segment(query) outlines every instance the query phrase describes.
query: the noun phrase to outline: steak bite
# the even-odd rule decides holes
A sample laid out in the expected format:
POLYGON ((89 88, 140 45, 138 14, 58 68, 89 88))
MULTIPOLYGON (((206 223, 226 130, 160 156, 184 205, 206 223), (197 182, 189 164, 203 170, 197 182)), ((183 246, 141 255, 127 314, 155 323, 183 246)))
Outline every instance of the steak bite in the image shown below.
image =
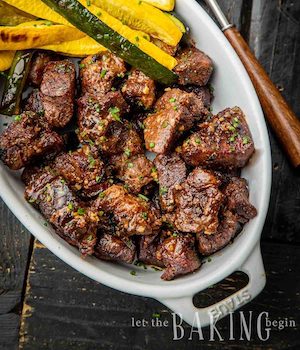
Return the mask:
POLYGON ((104 260, 113 261, 123 262, 131 264, 134 260, 136 252, 136 247, 133 241, 130 237, 120 237, 107 233, 102 233, 95 247, 95 256, 100 259, 104 260))
POLYGON ((77 198, 69 188, 64 179, 53 172, 49 166, 31 175, 31 180, 25 189, 25 198, 42 212, 44 216, 53 226, 61 237, 69 243, 79 248, 80 252, 84 255, 89 255, 93 254, 97 238, 96 234, 99 219, 97 213, 88 208, 88 206, 77 198))
POLYGON ((184 49, 177 54, 176 58, 178 62, 177 66, 174 68, 174 72, 179 76, 179 84, 182 85, 192 84, 200 86, 203 86, 207 84, 212 74, 213 70, 213 63, 209 56, 208 56, 203 52, 194 47, 184 49))
POLYGON ((144 135, 146 148, 151 151, 160 154, 164 154, 171 150, 173 144, 182 134, 190 129, 198 118, 202 118, 206 114, 206 110, 203 105, 202 101, 197 98, 193 93, 187 93, 178 89, 172 89, 174 90, 167 91, 158 101, 156 105, 157 112, 148 116, 144 122, 145 126, 144 135))
POLYGON ((192 235, 188 234, 183 235, 181 234, 176 234, 176 236, 172 236, 164 240, 160 245, 158 249, 157 256, 162 262, 166 268, 161 278, 165 280, 171 280, 178 276, 187 274, 193 272, 199 268, 201 264, 199 259, 195 250, 195 239, 192 235))
POLYGON ((45 115, 44 114, 44 108, 41 99, 40 93, 38 89, 34 89, 29 96, 29 98, 28 98, 25 106, 25 110, 28 111, 34 112, 41 116, 45 115))
POLYGON ((41 120, 35 113, 30 112, 26 112, 16 117, 16 120, 4 131, 0 137, 0 158, 8 167, 14 170, 18 170, 27 165, 42 158, 42 157, 50 159, 60 152, 64 147, 64 142, 61 136, 49 129, 48 125, 41 120))
POLYGON ((139 154, 143 152, 142 140, 137 131, 133 129, 130 123, 126 122, 122 123, 119 122, 111 124, 107 131, 104 139, 101 145, 101 150, 106 156, 110 156, 123 154, 128 154, 132 156, 139 154))
POLYGON ((132 69, 128 78, 122 88, 122 93, 127 102, 131 104, 140 106, 146 109, 150 109, 155 102, 156 97, 155 92, 156 94, 155 82, 141 71, 137 69, 132 69))
POLYGON ((67 60, 48 63, 45 68, 40 88, 40 96, 44 110, 44 116, 50 126, 60 128, 64 127, 72 119, 74 108, 75 86, 75 67, 73 63, 67 60))
POLYGON ((240 108, 235 107, 226 109, 210 120, 199 125, 199 130, 185 141, 182 148, 182 155, 184 159, 189 165, 196 166, 200 165, 211 166, 217 168, 240 168, 245 166, 255 150, 251 134, 244 115, 240 108))
POLYGON ((85 144, 83 147, 73 152, 65 153, 60 154, 54 161, 54 167, 58 174, 59 174, 65 179, 72 190, 79 193, 82 198, 89 198, 97 195, 105 189, 105 185, 102 181, 105 174, 104 164, 100 159, 96 150, 85 144))
POLYGON ((110 158, 110 163, 115 171, 116 177, 125 183, 125 184, 131 192, 137 193, 141 192, 142 188, 152 182, 154 179, 152 175, 152 171, 153 165, 151 161, 147 159, 144 154, 140 154, 132 156, 126 148, 125 153, 119 155, 115 155, 110 158))
POLYGON ((113 215, 120 234, 129 236, 137 234, 138 235, 148 235, 156 233, 159 229, 161 225, 161 220, 158 211, 148 202, 148 198, 142 195, 136 196, 130 194, 125 190, 123 186, 117 185, 113 185, 102 193, 97 200, 95 204, 97 209, 113 215))
POLYGON ((184 90, 191 93, 192 92, 202 101, 205 108, 210 109, 212 101, 214 96, 211 87, 204 86, 202 87, 194 85, 186 85, 188 86, 184 86, 184 90))
POLYGON ((215 233, 217 230, 219 223, 218 217, 220 208, 223 203, 223 196, 219 189, 220 182, 212 172, 197 167, 193 172, 190 173, 185 182, 184 182, 174 190, 175 206, 175 212, 166 215, 167 220, 174 225, 177 230, 183 232, 198 233, 203 232, 208 235, 215 233))
POLYGON ((187 175, 187 170, 185 164, 178 154, 174 153, 170 155, 159 155, 155 158, 154 163, 156 167, 158 175, 159 186, 160 200, 161 207, 164 211, 169 212, 173 211, 174 207, 174 197, 173 190, 185 180, 187 175))
POLYGON ((144 263, 145 264, 152 265, 160 267, 165 267, 162 261, 157 258, 157 254, 159 245, 161 244, 164 238, 164 234, 155 234, 153 235, 141 236, 139 240, 138 251, 138 260, 144 263))
POLYGON ((237 217, 240 223, 246 223, 257 215, 257 211, 255 207, 249 202, 249 192, 246 179, 241 178, 233 177, 228 185, 225 187, 224 192, 227 202, 227 208, 234 213, 237 217))
POLYGON ((114 80, 118 77, 124 77, 126 71, 126 67, 124 61, 110 52, 107 51, 96 55, 89 56, 82 60, 80 66, 81 67, 80 74, 82 86, 82 90, 83 94, 89 94, 95 96, 102 96, 109 92, 113 86, 114 80))
POLYGON ((41 83, 43 78, 43 75, 45 68, 49 62, 54 61, 58 61, 59 57, 56 55, 45 52, 37 52, 32 63, 29 73, 28 78, 29 83, 30 83, 35 86, 40 86, 41 83))
POLYGON ((109 128, 113 124, 121 124, 121 117, 123 114, 128 112, 128 106, 120 92, 108 92, 105 96, 93 97, 90 95, 85 95, 78 100, 78 112, 79 140, 84 143, 88 143, 92 142, 95 143, 96 147, 100 148, 106 139, 106 134, 109 128))
POLYGON ((225 210, 222 214, 219 226, 217 232, 211 235, 207 235, 202 232, 196 234, 197 238, 198 251, 203 255, 207 256, 212 254, 226 246, 239 232, 241 230, 241 226, 236 215, 234 215, 230 210, 225 210))

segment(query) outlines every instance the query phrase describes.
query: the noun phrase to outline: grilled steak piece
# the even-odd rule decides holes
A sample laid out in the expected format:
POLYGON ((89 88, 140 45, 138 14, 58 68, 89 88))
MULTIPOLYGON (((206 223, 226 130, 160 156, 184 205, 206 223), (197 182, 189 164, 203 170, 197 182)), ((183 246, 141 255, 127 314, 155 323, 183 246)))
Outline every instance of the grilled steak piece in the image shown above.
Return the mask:
POLYGON ((153 165, 151 161, 147 159, 144 154, 140 154, 131 156, 130 152, 127 148, 124 153, 120 155, 115 155, 110 158, 110 163, 115 171, 116 172, 115 176, 126 184, 131 192, 137 193, 141 192, 141 189, 153 181, 152 172, 153 165))
POLYGON ((105 189, 106 184, 102 182, 105 172, 104 163, 99 159, 98 152, 87 145, 84 145, 83 147, 73 152, 65 153, 60 154, 54 161, 54 167, 58 174, 59 174, 65 179, 72 190, 76 192, 83 198, 89 198, 97 195, 105 189))
POLYGON ((244 167, 254 152, 254 145, 251 134, 244 115, 240 108, 236 107, 226 109, 221 112, 210 121, 203 123, 199 125, 199 130, 185 141, 182 148, 182 155, 184 159, 189 165, 196 166, 200 165, 211 166, 217 168, 239 168, 244 167))
POLYGON ((44 115, 50 126, 60 128, 65 126, 72 118, 74 109, 75 85, 75 67, 73 63, 67 60, 48 63, 45 68, 40 89, 40 96, 44 110, 44 115))
POLYGON ((129 154, 132 156, 143 153, 142 141, 139 135, 132 127, 127 121, 123 123, 115 123, 111 124, 106 133, 105 138, 101 145, 101 150, 106 156, 110 156, 117 155, 124 153, 129 154))
POLYGON ((240 231, 242 226, 239 224, 237 216, 228 210, 226 210, 222 213, 222 217, 220 223, 220 224, 216 233, 211 235, 207 235, 202 232, 196 234, 197 238, 198 250, 202 255, 210 255, 221 249, 227 245, 240 231))
POLYGON ((203 103, 205 108, 206 107, 208 109, 210 108, 213 98, 212 88, 209 88, 205 86, 202 87, 194 85, 186 85, 188 86, 184 86, 184 90, 191 93, 192 91, 203 103))
POLYGON ((174 153, 170 155, 159 155, 155 158, 154 163, 156 167, 158 175, 158 179, 160 188, 159 192, 160 194, 160 201, 161 207, 164 211, 169 212, 173 211, 174 207, 174 198, 173 191, 176 186, 180 184, 185 180, 187 175, 187 171, 185 163, 181 159, 178 154, 174 153))
POLYGON ((62 137, 55 132, 49 129, 48 125, 41 120, 35 113, 30 112, 26 112, 16 117, 18 119, 11 124, 2 134, 0 137, 0 158, 7 166, 14 170, 18 170, 34 161, 38 160, 42 158, 50 159, 60 152, 64 147, 64 143, 62 137))
POLYGON ((241 178, 233 177, 230 182, 225 188, 224 192, 227 202, 227 208, 234 213, 237 217, 239 222, 246 223, 257 215, 257 211, 255 207, 249 202, 249 192, 246 179, 241 178))
POLYGON ((174 72, 179 76, 179 84, 183 85, 192 84, 196 85, 203 86, 207 84, 212 74, 213 70, 213 64, 211 59, 203 52, 194 47, 190 47, 183 50, 177 54, 176 58, 178 62, 177 66, 174 68, 174 72))
POLYGON ((145 235, 157 233, 161 225, 161 220, 159 216, 159 212, 152 206, 146 197, 142 196, 138 197, 130 194, 125 190, 123 186, 117 185, 113 185, 102 193, 96 201, 95 205, 98 210, 103 210, 104 212, 112 214, 117 225, 120 234, 127 235, 145 235))
POLYGON ((42 212, 44 216, 53 226, 61 237, 69 243, 79 248, 80 252, 84 255, 89 255, 94 253, 94 248, 97 238, 96 234, 99 219, 97 213, 88 208, 88 206, 77 198, 69 188, 65 181, 62 177, 58 176, 48 167, 44 169, 40 169, 36 174, 31 176, 31 180, 25 190, 25 198, 42 212))
POLYGON ((41 116, 45 115, 44 114, 44 108, 41 100, 40 93, 38 89, 34 89, 29 96, 29 97, 25 106, 25 110, 28 111, 34 112, 41 116))
POLYGON ((89 56, 82 60, 80 67, 81 67, 80 73, 82 86, 82 90, 83 94, 88 94, 96 96, 102 96, 109 92, 113 86, 114 80, 118 77, 124 77, 126 70, 124 61, 108 51, 95 55, 89 56))
POLYGON ((142 107, 146 109, 150 109, 153 105, 155 103, 156 95, 155 96, 156 91, 155 84, 154 80, 153 80, 137 69, 132 69, 128 78, 122 88, 122 93, 127 102, 133 105, 137 105, 142 107))
POLYGON ((130 237, 119 237, 115 235, 112 235, 108 233, 101 233, 99 240, 96 245, 95 249, 95 253, 94 253, 96 257, 103 260, 114 261, 129 263, 133 263, 135 257, 136 251, 136 247, 133 241, 130 237))
POLYGON ((206 234, 212 234, 216 232, 219 224, 218 216, 220 208, 223 203, 223 196, 219 188, 220 182, 212 172, 197 167, 193 172, 190 173, 185 182, 178 186, 174 189, 175 209, 174 213, 168 214, 166 216, 167 220, 174 225, 178 231, 194 233, 204 232, 206 234))
POLYGON ((38 53, 35 55, 28 77, 29 84, 30 83, 35 86, 40 86, 41 82, 42 82, 44 70, 47 64, 52 61, 58 61, 59 59, 58 55, 56 55, 44 52, 36 52, 38 53))
POLYGON ((78 114, 79 138, 81 142, 86 143, 94 142, 97 148, 101 148, 106 139, 106 134, 111 124, 120 124, 121 116, 128 111, 128 106, 120 92, 108 92, 105 96, 93 97, 90 95, 85 95, 78 100, 78 114))
POLYGON ((178 276, 187 274, 193 272, 199 268, 201 264, 199 259, 195 250, 195 239, 192 235, 188 234, 183 235, 179 234, 176 237, 172 236, 164 240, 160 245, 158 249, 157 256, 162 262, 166 268, 166 269, 162 275, 161 278, 165 280, 171 280, 178 276))
POLYGON ((189 130, 197 120, 203 118, 207 111, 204 107, 202 101, 197 98, 195 94, 191 93, 187 93, 178 89, 172 89, 174 90, 167 91, 158 101, 156 105, 157 112, 147 117, 144 123, 145 125, 144 136, 147 149, 158 154, 164 154, 171 150, 174 142, 178 139, 180 135, 189 130))
POLYGON ((165 238, 163 234, 155 234, 153 235, 141 236, 139 240, 139 243, 138 248, 139 246, 138 255, 138 260, 146 264, 160 267, 164 267, 164 265, 162 261, 157 258, 157 251, 159 246, 162 242, 164 238, 165 238))

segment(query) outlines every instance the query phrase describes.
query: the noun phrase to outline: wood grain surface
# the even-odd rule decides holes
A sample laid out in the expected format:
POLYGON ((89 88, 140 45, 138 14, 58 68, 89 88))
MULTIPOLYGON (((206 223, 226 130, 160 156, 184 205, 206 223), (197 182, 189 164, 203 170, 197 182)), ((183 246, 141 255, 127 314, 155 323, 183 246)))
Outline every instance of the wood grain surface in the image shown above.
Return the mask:
MULTIPOLYGON (((261 342, 255 335, 252 342, 200 342, 195 338, 191 342, 186 337, 176 344, 172 340, 172 331, 169 327, 157 328, 133 328, 130 323, 131 317, 152 319, 154 314, 160 314, 162 319, 171 320, 171 314, 159 303, 151 299, 137 297, 115 291, 96 283, 76 272, 54 256, 46 249, 37 244, 31 255, 31 236, 18 222, 9 211, 4 203, 0 202, 0 350, 13 350, 19 348, 19 327, 21 323, 20 347, 27 350, 38 349, 74 349, 156 349, 300 349, 300 344, 297 329, 290 328, 280 332, 273 330, 269 342, 261 342), (27 269, 30 263, 29 274, 27 269)), ((255 315, 262 311, 268 311, 272 318, 293 318, 299 326, 299 286, 300 174, 291 167, 272 131, 270 131, 273 159, 273 186, 269 212, 263 233, 263 243, 262 248, 267 274, 267 286, 261 295, 251 303, 242 309, 246 312, 253 311, 255 315)), ((281 92, 286 98, 296 114, 300 113, 299 97, 300 93, 300 32, 299 28, 300 10, 300 0, 219 0, 220 5, 248 41, 255 54, 281 92)), ((234 287, 228 279, 217 289, 213 288, 200 298, 200 302, 218 299, 234 287)), ((228 332, 228 319, 220 322, 222 333, 228 332)))

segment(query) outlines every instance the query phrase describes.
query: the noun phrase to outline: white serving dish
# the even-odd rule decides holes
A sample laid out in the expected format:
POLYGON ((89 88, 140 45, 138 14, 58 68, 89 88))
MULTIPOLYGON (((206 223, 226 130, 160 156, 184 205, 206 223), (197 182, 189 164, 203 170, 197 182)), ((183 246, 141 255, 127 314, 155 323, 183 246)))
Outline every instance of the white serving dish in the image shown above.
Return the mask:
POLYGON ((215 66, 215 71, 212 83, 215 89, 215 98, 213 104, 214 112, 237 105, 245 112, 255 143, 257 151, 247 167, 243 171, 243 175, 249 182, 251 202, 258 208, 258 216, 246 225, 242 233, 235 239, 234 243, 212 256, 212 261, 203 265, 200 270, 194 273, 169 282, 160 279, 161 273, 149 269, 145 270, 137 267, 122 265, 101 261, 93 257, 82 259, 77 249, 69 245, 56 234, 52 228, 43 226, 45 219, 25 201, 23 195, 24 187, 19 178, 19 173, 10 172, 2 163, 0 167, 0 195, 14 214, 34 236, 56 255, 68 264, 87 276, 109 287, 132 294, 154 298, 158 300, 182 316, 185 321, 192 324, 197 311, 202 326, 209 324, 211 320, 222 317, 254 298, 263 288, 265 284, 265 275, 260 250, 260 236, 264 224, 269 202, 271 181, 271 160, 269 139, 261 107, 252 84, 241 62, 221 31, 207 14, 195 0, 177 0, 176 11, 191 28, 192 36, 199 48, 204 51, 213 59, 215 66), (237 270, 245 271, 249 277, 249 284, 240 291, 228 298, 216 304, 204 309, 197 309, 193 304, 192 299, 194 294, 218 282, 237 270), (137 276, 129 274, 132 269, 137 269, 137 276))

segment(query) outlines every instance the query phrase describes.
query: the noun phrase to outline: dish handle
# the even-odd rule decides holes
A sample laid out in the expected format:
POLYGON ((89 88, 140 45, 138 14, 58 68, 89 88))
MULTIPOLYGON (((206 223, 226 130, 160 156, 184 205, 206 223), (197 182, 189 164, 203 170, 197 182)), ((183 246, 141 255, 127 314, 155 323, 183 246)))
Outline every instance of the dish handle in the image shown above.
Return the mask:
POLYGON ((222 318, 235 311, 255 298, 263 289, 266 282, 266 278, 260 248, 260 244, 258 243, 244 264, 237 270, 246 273, 249 278, 248 284, 240 290, 228 297, 206 308, 198 308, 193 305, 193 295, 180 298, 159 299, 159 301, 175 312, 178 316, 189 324, 196 328, 204 327, 215 323, 222 318))

